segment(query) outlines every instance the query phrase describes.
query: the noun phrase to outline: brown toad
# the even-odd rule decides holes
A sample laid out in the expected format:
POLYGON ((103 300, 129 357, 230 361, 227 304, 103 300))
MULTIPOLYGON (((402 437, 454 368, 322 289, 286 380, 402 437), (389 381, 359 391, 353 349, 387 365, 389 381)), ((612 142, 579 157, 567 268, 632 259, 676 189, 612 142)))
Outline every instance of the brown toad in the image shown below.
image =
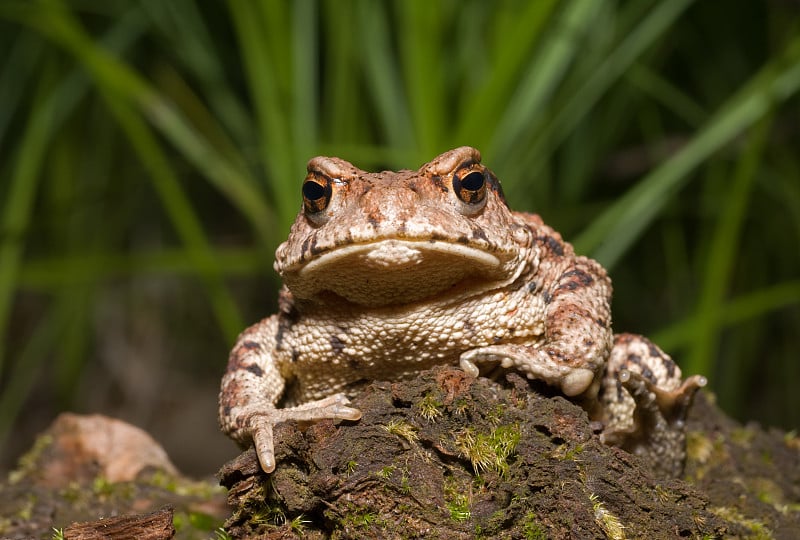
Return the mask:
POLYGON ((303 205, 287 240, 277 248, 275 268, 285 282, 279 298, 279 312, 243 332, 231 354, 220 392, 220 419, 223 430, 240 444, 254 443, 263 470, 274 471, 273 425, 286 420, 359 419, 362 412, 350 407, 346 394, 365 380, 402 378, 437 364, 459 364, 468 373, 477 377, 480 365, 513 368, 556 387, 582 404, 602 427, 601 439, 647 457, 657 469, 672 475, 680 472, 684 455, 683 419, 695 390, 706 382, 697 375, 682 382, 680 368, 664 353, 643 337, 626 334, 612 336, 610 311, 611 283, 604 269, 592 259, 576 256, 572 247, 536 215, 510 211, 497 179, 480 161, 479 151, 465 146, 442 154, 416 171, 368 173, 339 158, 312 158, 302 189, 303 205))

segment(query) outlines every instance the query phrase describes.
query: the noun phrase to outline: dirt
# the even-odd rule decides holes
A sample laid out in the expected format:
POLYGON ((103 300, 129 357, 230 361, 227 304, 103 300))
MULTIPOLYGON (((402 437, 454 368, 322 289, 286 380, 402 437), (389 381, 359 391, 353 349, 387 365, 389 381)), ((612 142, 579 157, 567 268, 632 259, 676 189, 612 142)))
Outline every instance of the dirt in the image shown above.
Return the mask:
POLYGON ((305 426, 285 423, 276 427, 277 470, 271 475, 262 474, 251 449, 223 467, 218 476, 228 491, 228 509, 220 504, 224 495, 209 482, 193 482, 149 467, 130 480, 110 483, 95 469, 93 482, 55 487, 42 484, 35 471, 43 471, 49 444, 30 453, 12 480, 0 485, 0 538, 53 538, 53 526, 69 534, 69 523, 114 515, 145 515, 167 505, 175 507, 177 538, 520 538, 524 539, 565 538, 800 538, 800 442, 797 435, 736 424, 715 407, 711 394, 699 393, 688 421, 688 459, 683 479, 660 478, 638 457, 601 444, 583 409, 548 389, 509 372, 500 383, 482 378, 470 379, 459 369, 437 368, 402 383, 373 382, 353 401, 365 414, 358 422, 325 421, 305 426), (202 520, 205 515, 205 527, 185 526, 202 520), (215 529, 227 515, 224 532, 215 529))

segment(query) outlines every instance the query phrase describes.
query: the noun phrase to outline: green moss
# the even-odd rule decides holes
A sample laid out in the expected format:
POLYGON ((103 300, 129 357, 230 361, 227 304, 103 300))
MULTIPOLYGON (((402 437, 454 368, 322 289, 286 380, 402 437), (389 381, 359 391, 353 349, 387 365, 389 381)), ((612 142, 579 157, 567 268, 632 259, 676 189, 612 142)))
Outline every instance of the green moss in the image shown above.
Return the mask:
POLYGON ((378 477, 382 479, 386 479, 390 478, 394 471, 397 467, 393 465, 389 465, 382 468, 375 473, 378 477))
POLYGON ((741 427, 743 428, 738 428, 731 431, 730 436, 731 441, 736 444, 745 448, 749 448, 751 443, 755 436, 755 431, 746 427, 741 427))
POLYGON ((402 493, 407 495, 407 494, 411 493, 411 488, 407 469, 402 469, 400 489, 402 493))
POLYGON ((405 439, 410 443, 414 443, 417 442, 419 438, 417 432, 417 428, 402 420, 397 419, 391 421, 387 424, 381 427, 389 433, 400 436, 405 439))
POLYGON ((418 415, 428 421, 434 421, 443 414, 442 411, 443 404, 430 393, 428 393, 416 406, 418 415))
POLYGON ((291 531, 298 535, 302 536, 305 532, 306 524, 311 523, 311 521, 306 519, 302 513, 291 520, 289 527, 291 531))
POLYGON ((100 476, 95 477, 92 483, 92 490, 95 495, 100 496, 111 496, 114 492, 115 485, 104 477, 100 476))
POLYGON ((532 512, 528 512, 525 517, 522 528, 525 540, 546 540, 547 537, 544 529, 537 521, 535 513, 532 512))
POLYGON ((176 512, 173 517, 173 525, 177 531, 187 530, 210 531, 218 530, 221 526, 221 520, 202 512, 176 512))
POLYGON ((592 506, 596 523, 601 527, 608 538, 612 540, 625 540, 626 536, 624 530, 625 529, 618 517, 606 509, 603 503, 596 494, 590 494, 589 496, 592 506))
POLYGON ((465 398, 457 398, 453 404, 453 410, 455 415, 464 415, 469 408, 470 404, 469 400, 465 398))
POLYGON ((443 485, 446 506, 450 514, 452 520, 458 522, 462 522, 471 518, 470 501, 469 493, 464 486, 460 486, 454 477, 447 477, 443 485))
POLYGON ((583 453, 584 447, 582 444, 572 445, 567 443, 563 443, 556 448, 553 453, 553 457, 562 461, 574 461, 579 454, 583 453))
POLYGON ((42 452, 52 444, 53 440, 52 435, 39 435, 30 450, 20 457, 17 463, 17 468, 9 474, 8 481, 12 485, 17 483, 35 471, 39 470, 39 460, 42 452))
POLYGON ((365 529, 374 532, 378 532, 371 530, 376 529, 381 530, 386 528, 388 523, 384 520, 376 513, 354 505, 352 505, 347 513, 341 520, 342 525, 346 527, 365 529))
POLYGON ((495 426, 499 425, 506 413, 506 405, 500 403, 490 409, 486 416, 487 421, 491 424, 495 426))
POLYGON ((447 501, 447 507, 450 513, 450 516, 453 521, 460 522, 465 521, 471 518, 471 512, 468 497, 463 494, 459 494, 447 501))
POLYGON ((519 425, 509 425, 496 427, 488 434, 478 433, 472 428, 467 428, 459 432, 456 437, 455 443, 461 455, 470 460, 476 474, 489 470, 494 470, 505 476, 508 470, 507 458, 514 453, 520 439, 519 425))
POLYGON ((214 531, 214 535, 215 540, 233 540, 233 537, 222 527, 220 527, 214 531))
POLYGON ((173 475, 161 470, 155 470, 146 478, 146 483, 154 487, 165 490, 180 496, 196 497, 207 500, 226 491, 223 487, 207 481, 195 481, 173 475))
POLYGON ((763 523, 755 519, 748 518, 736 509, 731 507, 715 507, 710 509, 712 513, 728 521, 735 523, 748 529, 751 533, 750 535, 743 537, 747 540, 772 540, 774 537, 771 530, 763 523))

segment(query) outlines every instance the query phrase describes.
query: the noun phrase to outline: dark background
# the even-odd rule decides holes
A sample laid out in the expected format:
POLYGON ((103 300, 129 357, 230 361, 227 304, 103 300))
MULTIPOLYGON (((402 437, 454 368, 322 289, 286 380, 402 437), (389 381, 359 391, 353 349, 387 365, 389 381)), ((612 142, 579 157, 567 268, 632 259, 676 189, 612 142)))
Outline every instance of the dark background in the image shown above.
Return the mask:
POLYGON ((738 418, 796 430, 800 421, 800 151, 800 3, 792 1, 734 2, 650 1, 330 1, 258 2, 0 0, 0 394, 0 468, 8 468, 59 411, 102 412, 128 420, 154 434, 185 473, 209 474, 236 451, 216 427, 216 395, 229 348, 239 330, 274 311, 277 278, 271 268, 273 253, 297 210, 305 163, 312 155, 338 155, 367 170, 415 168, 447 149, 464 144, 474 145, 501 179, 512 207, 540 213, 583 253, 594 256, 610 269, 615 285, 615 328, 649 334, 690 373, 706 373, 723 409, 738 418))

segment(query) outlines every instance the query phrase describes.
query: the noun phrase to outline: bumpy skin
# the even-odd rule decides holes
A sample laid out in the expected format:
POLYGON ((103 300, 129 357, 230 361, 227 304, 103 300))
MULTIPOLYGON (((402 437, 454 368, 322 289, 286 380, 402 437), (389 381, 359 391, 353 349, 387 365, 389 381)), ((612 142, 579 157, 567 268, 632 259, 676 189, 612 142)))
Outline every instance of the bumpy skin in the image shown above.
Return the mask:
POLYGON ((279 312, 244 331, 231 354, 220 392, 220 420, 224 432, 243 445, 254 443, 263 469, 270 473, 275 467, 272 427, 285 420, 360 419, 361 412, 349 406, 346 395, 365 380, 402 378, 437 364, 457 364, 477 377, 480 366, 503 365, 555 386, 582 404, 603 426, 602 439, 649 458, 660 472, 679 474, 684 456, 683 419, 694 391, 706 381, 698 376, 682 382, 679 368, 666 355, 643 337, 628 335, 612 337, 610 311, 611 283, 604 269, 593 260, 575 255, 572 247, 536 215, 509 211, 496 177, 480 163, 479 152, 463 146, 441 155, 416 171, 368 173, 339 158, 312 158, 303 187, 304 205, 286 241, 277 249, 275 268, 284 280, 279 312))

